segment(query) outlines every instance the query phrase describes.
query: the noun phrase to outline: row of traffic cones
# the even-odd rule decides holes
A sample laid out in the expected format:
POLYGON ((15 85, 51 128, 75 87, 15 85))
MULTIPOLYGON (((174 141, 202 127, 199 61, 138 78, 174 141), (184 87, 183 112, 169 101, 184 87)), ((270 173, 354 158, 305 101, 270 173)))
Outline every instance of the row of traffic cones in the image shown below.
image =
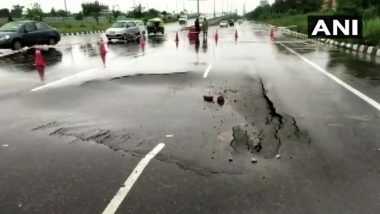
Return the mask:
MULTIPOLYGON (((44 81, 44 76, 45 72, 46 64, 44 60, 43 56, 41 52, 42 47, 38 46, 35 46, 35 61, 34 65, 39 74, 41 81, 44 81)), ((103 64, 104 67, 106 67, 106 56, 108 52, 107 48, 106 43, 103 39, 104 38, 100 38, 100 54, 103 64)), ((142 35, 140 38, 140 45, 143 52, 145 51, 146 43, 146 39, 145 35, 142 35)))
MULTIPOLYGON (((215 33, 214 37, 216 42, 217 44, 219 40, 219 33, 217 29, 215 32, 215 33)), ((179 39, 179 36, 178 32, 176 32, 175 41, 175 42, 177 45, 178 48, 179 39)), ((235 33, 235 42, 237 41, 239 37, 238 32, 238 30, 236 30, 235 33)))

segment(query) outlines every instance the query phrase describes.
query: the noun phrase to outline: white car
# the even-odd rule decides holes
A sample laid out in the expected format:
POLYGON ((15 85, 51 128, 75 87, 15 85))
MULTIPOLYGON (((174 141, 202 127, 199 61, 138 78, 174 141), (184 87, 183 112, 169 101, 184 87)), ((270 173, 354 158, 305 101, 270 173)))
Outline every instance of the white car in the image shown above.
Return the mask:
POLYGON ((228 27, 228 22, 225 20, 224 20, 220 22, 220 26, 221 28, 224 27, 228 27))
POLYGON ((179 24, 182 26, 187 26, 188 18, 186 15, 181 15, 183 16, 180 16, 179 20, 179 24))
POLYGON ((106 36, 108 40, 118 39, 119 40, 134 41, 138 41, 141 35, 145 34, 147 32, 146 27, 142 21, 140 20, 122 20, 115 22, 110 28, 106 30, 106 36))

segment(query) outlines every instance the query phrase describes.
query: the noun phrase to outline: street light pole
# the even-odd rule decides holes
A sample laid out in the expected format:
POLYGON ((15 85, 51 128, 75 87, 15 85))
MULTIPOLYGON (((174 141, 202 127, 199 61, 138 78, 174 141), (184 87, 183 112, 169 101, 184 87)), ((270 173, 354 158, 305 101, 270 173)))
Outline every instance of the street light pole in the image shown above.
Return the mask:
POLYGON ((68 15, 67 8, 66 0, 64 0, 65 9, 66 15, 67 16, 68 15))
POLYGON ((214 19, 216 16, 216 7, 215 0, 214 1, 214 19))
POLYGON ((199 18, 200 15, 200 0, 197 0, 197 12, 199 18))

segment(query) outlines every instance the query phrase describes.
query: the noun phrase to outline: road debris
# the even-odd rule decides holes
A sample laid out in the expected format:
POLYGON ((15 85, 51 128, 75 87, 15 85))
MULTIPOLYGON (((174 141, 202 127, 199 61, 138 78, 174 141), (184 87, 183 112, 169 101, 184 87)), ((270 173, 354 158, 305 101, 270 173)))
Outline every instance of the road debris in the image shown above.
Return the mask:
POLYGON ((9 145, 7 144, 3 144, 2 147, 9 147, 9 145))
POLYGON ((281 157, 280 153, 279 155, 278 153, 276 156, 276 159, 280 159, 281 157))
POLYGON ((214 102, 213 97, 212 95, 204 95, 203 97, 204 101, 209 102, 214 102))
POLYGON ((254 157, 252 157, 251 160, 252 163, 254 164, 258 163, 258 160, 254 157))
POLYGON ((217 99, 217 103, 221 106, 223 106, 225 102, 225 100, 223 96, 219 96, 217 99))
POLYGON ((174 135, 170 134, 166 135, 166 138, 173 138, 174 135))

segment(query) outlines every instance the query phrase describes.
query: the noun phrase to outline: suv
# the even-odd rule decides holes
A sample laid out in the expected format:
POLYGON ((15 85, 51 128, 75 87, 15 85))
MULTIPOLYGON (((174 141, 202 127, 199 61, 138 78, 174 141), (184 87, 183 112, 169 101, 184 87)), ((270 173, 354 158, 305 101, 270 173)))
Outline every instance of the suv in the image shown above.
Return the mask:
POLYGON ((143 36, 146 32, 146 28, 143 22, 139 20, 121 20, 116 22, 115 22, 110 28, 106 30, 106 36, 108 40, 116 39, 120 40, 133 41, 138 41, 140 38, 142 34, 143 36))

